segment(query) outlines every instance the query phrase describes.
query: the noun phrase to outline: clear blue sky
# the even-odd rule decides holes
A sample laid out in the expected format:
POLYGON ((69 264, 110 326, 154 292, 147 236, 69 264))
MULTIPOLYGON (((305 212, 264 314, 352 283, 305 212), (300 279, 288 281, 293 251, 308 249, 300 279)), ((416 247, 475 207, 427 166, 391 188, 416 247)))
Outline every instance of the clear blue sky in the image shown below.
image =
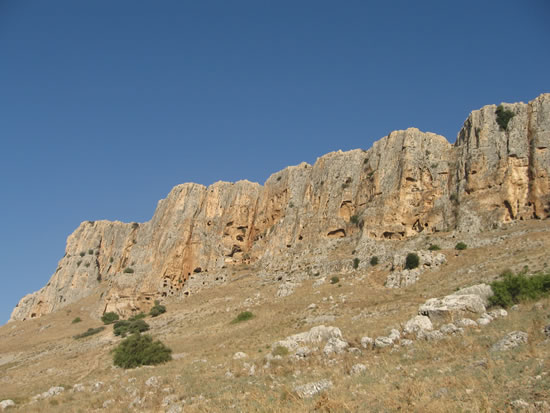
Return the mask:
POLYGON ((45 285, 64 253, 66 237, 84 220, 149 221, 156 205, 174 185, 190 181, 208 185, 216 181, 246 179, 263 183, 271 173, 302 161, 313 163, 319 155, 339 149, 369 148, 374 141, 394 130, 412 126, 445 135, 452 143, 469 112, 486 104, 529 100, 550 89, 550 4, 547 0, 499 1, 394 1, 252 0, 248 1, 26 0, 0 0, 0 210, 2 222, 0 233, 0 323, 5 322, 20 297, 45 285))

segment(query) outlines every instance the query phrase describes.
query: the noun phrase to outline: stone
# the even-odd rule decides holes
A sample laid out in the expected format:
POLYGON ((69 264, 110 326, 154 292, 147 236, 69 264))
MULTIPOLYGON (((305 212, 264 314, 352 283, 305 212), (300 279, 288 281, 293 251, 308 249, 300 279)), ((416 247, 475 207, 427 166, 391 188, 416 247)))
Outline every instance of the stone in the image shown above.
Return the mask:
POLYGON ((394 343, 400 340, 401 336, 400 332, 396 329, 392 329, 390 332, 390 334, 388 336, 394 343))
POLYGON ((508 315, 507 311, 503 309, 498 309, 490 311, 487 314, 493 319, 505 317, 508 315))
POLYGON ((276 342, 272 345, 273 349, 280 345, 292 351, 296 350, 301 344, 319 343, 323 341, 327 341, 333 338, 343 340, 342 334, 339 328, 335 327, 327 327, 323 325, 313 327, 308 331, 290 336, 283 340, 276 342))
POLYGON ((179 404, 174 404, 170 406, 169 407, 165 412, 168 413, 182 413, 183 411, 183 406, 179 404))
POLYGON ((405 346, 410 346, 414 343, 413 340, 407 339, 403 339, 400 341, 400 345, 405 346))
POLYGON ((477 322, 468 318, 463 318, 455 322, 455 324, 457 327, 466 328, 474 328, 478 327, 478 326, 477 322))
POLYGON ((461 334, 465 331, 462 328, 458 327, 454 324, 453 323, 449 323, 449 324, 442 325, 439 330, 442 334, 449 335, 461 334))
POLYGON ((156 376, 152 376, 145 381, 145 385, 148 387, 158 387, 160 384, 160 378, 156 376))
POLYGON ((85 387, 82 383, 78 383, 74 385, 73 386, 72 391, 75 392, 80 392, 85 391, 85 387))
POLYGON ((14 401, 10 399, 5 399, 7 400, 2 400, 0 403, 0 410, 4 411, 5 410, 11 407, 15 407, 16 405, 14 401))
POLYGON ((491 318, 487 318, 483 317, 478 319, 477 318, 476 324, 480 326, 485 326, 489 324, 492 320, 491 318))
POLYGON ((234 360, 243 359, 248 357, 248 355, 246 353, 242 352, 236 352, 233 357, 234 360))
POLYGON ((391 337, 379 336, 381 337, 377 337, 374 341, 374 347, 378 348, 382 348, 389 347, 394 345, 394 341, 391 337))
POLYGON ((479 295, 475 294, 466 294, 462 295, 451 295, 440 298, 433 298, 426 301, 419 309, 419 314, 424 315, 429 317, 431 321, 442 322, 446 322, 472 314, 481 314, 485 313, 485 306, 479 295))
POLYGON ((513 408, 520 410, 526 410, 530 409, 530 404, 525 401, 521 399, 516 399, 518 400, 515 400, 510 403, 513 408))
POLYGON ((329 339, 323 350, 323 352, 326 356, 334 354, 340 354, 344 352, 350 346, 347 342, 342 340, 334 337, 329 339))
POLYGON ((433 325, 429 317, 422 315, 417 315, 411 319, 406 322, 403 331, 407 334, 415 334, 419 331, 429 331, 433 330, 433 325))
POLYGON ((460 289, 451 295, 457 296, 462 295, 469 295, 473 294, 479 296, 482 300, 484 305, 487 306, 489 303, 489 299, 493 294, 491 287, 483 283, 460 289))
POLYGON ((112 406, 115 402, 115 400, 113 399, 109 399, 105 401, 104 402, 102 406, 104 409, 110 408, 108 407, 112 406))
POLYGON ((372 348, 374 344, 374 339, 373 339, 370 337, 366 336, 361 338, 361 346, 366 349, 372 348))
POLYGON ((304 398, 310 398, 319 393, 332 387, 333 385, 332 380, 324 379, 316 382, 312 382, 294 387, 294 391, 298 394, 299 397, 304 398))
POLYGON ((37 395, 32 398, 33 402, 41 399, 47 399, 47 398, 61 394, 65 390, 64 387, 59 386, 55 386, 53 387, 52 387, 47 391, 43 393, 37 395))
POLYGON ((354 365, 353 365, 350 371, 350 374, 353 375, 358 375, 364 373, 362 372, 366 372, 367 368, 364 364, 359 363, 354 365))
POLYGON ((510 350, 528 342, 528 334, 524 332, 520 331, 514 331, 509 333, 491 347, 491 351, 495 352, 506 351, 510 350))

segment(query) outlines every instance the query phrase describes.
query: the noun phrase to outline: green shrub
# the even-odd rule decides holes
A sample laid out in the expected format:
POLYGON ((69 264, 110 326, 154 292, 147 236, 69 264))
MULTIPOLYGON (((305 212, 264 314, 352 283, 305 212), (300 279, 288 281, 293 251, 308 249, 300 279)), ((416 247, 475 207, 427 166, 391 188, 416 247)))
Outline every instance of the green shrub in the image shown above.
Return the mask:
POLYGON ((371 257, 370 261, 370 265, 372 266, 376 266, 379 262, 379 260, 377 256, 372 256, 374 257, 371 257))
POLYGON ((356 257, 356 258, 353 259, 353 268, 356 269, 358 268, 360 261, 360 259, 356 257))
POLYGON ((149 330, 149 325, 142 319, 135 320, 122 320, 115 323, 113 327, 113 331, 116 336, 120 336, 124 337, 128 334, 132 334, 139 333, 149 330))
POLYGON ((82 321, 80 317, 77 317, 72 320, 72 324, 74 324, 78 323, 82 321))
POLYGON ((80 261, 77 261, 77 267, 79 267, 82 262, 82 260, 78 260, 80 261))
POLYGON ((159 301, 155 301, 155 304, 151 309, 149 313, 152 317, 155 317, 166 312, 166 307, 162 305, 161 305, 159 301))
POLYGON ((128 267, 124 269, 123 272, 126 273, 130 273, 128 274, 134 273, 134 270, 132 268, 128 267))
POLYGON ((114 258, 112 257, 110 257, 109 262, 112 263, 114 262, 114 258))
POLYGON ((103 327, 94 328, 90 328, 86 331, 83 333, 73 336, 73 338, 78 339, 84 338, 89 336, 94 335, 104 330, 106 328, 102 326, 103 327))
POLYGON ((134 230, 138 228, 139 228, 139 223, 135 222, 133 222, 132 225, 132 229, 134 229, 134 230))
POLYGON ((124 368, 132 368, 144 365, 153 365, 162 363, 172 360, 171 354, 172 350, 159 341, 154 341, 150 335, 144 335, 134 334, 123 340, 113 351, 113 361, 115 365, 124 368))
POLYGON ((146 318, 147 315, 145 313, 141 312, 132 316, 127 320, 132 321, 143 319, 146 318))
POLYGON ((248 311, 244 311, 244 312, 239 313, 235 319, 231 322, 233 324, 249 320, 253 318, 254 316, 252 312, 248 311))
POLYGON ((501 105, 499 105, 496 110, 495 112, 496 116, 497 116, 496 121, 499 126, 501 130, 507 130, 507 128, 509 121, 516 115, 511 111, 507 109, 506 109, 501 105))
POLYGON ((493 296, 489 297, 489 303, 494 306, 501 306, 505 308, 515 304, 521 301, 537 299, 547 294, 550 290, 550 273, 546 274, 538 274, 528 277, 522 273, 515 275, 509 271, 501 274, 502 280, 498 280, 491 283, 491 287, 493 291, 493 296))
POLYGON ((339 282, 339 277, 335 276, 334 276, 330 279, 330 283, 333 284, 335 284, 339 282))
POLYGON ((117 313, 113 312, 106 312, 101 318, 104 324, 111 324, 119 320, 119 316, 117 313))
POLYGON ((405 267, 405 269, 413 269, 418 267, 420 261, 419 256, 415 253, 409 253, 406 258, 405 267))
POLYGON ((441 250, 442 249, 438 246, 440 245, 435 244, 431 244, 428 249, 428 250, 433 251, 441 250))
POLYGON ((88 252, 89 255, 93 255, 94 252, 93 249, 89 249, 88 252))
POLYGON ((350 223, 354 224, 355 225, 359 225, 360 221, 360 219, 359 215, 352 215, 350 218, 350 223))
POLYGON ((80 254, 80 257, 84 257, 86 253, 83 251, 84 252, 80 252, 79 256, 80 254))
POLYGON ((273 349, 272 354, 274 356, 279 356, 283 357, 287 355, 288 355, 289 351, 285 346, 279 345, 273 349))
POLYGON ((464 242, 460 242, 456 244, 455 247, 456 250, 463 250, 467 249, 467 244, 464 243, 464 242))

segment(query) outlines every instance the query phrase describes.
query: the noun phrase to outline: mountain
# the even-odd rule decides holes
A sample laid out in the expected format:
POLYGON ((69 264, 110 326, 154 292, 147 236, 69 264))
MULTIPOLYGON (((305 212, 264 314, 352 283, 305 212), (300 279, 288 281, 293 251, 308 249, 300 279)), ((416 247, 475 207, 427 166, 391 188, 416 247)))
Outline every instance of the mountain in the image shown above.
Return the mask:
MULTIPOLYGON (((393 132, 378 141, 368 150, 339 151, 324 155, 312 165, 305 163, 276 172, 262 185, 246 181, 213 183, 210 187, 189 183, 177 186, 159 203, 152 219, 144 224, 103 221, 84 221, 68 238, 65 254, 47 285, 38 291, 23 297, 12 313, 10 321, 33 319, 55 311, 101 291, 94 310, 98 317, 106 311, 114 311, 125 316, 150 309, 154 301, 172 297, 184 300, 202 289, 230 281, 238 269, 248 268, 260 277, 281 281, 280 295, 291 294, 294 287, 305 280, 338 272, 343 274, 368 266, 369 258, 375 256, 388 265, 388 270, 409 279, 404 281, 393 275, 387 286, 410 285, 410 273, 402 274, 404 263, 394 241, 418 240, 430 235, 479 233, 511 222, 549 218, 550 211, 550 94, 543 94, 530 102, 486 106, 469 114, 453 145, 442 136, 412 128, 393 132), (343 247, 354 249, 353 257, 337 253, 343 247)), ((428 254, 422 259, 437 261, 437 257, 428 254)))

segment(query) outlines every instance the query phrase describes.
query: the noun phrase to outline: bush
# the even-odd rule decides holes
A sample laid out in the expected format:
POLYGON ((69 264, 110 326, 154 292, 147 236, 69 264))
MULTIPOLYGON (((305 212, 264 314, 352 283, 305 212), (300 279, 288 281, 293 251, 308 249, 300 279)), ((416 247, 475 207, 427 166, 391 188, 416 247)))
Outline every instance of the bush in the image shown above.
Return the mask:
POLYGON ((77 317, 72 320, 72 324, 74 324, 78 323, 82 321, 80 317, 77 317))
POLYGON ((519 274, 515 275, 509 271, 501 274, 502 281, 495 281, 490 284, 494 295, 489 298, 489 303, 493 306, 501 306, 505 308, 525 300, 534 300, 548 294, 550 290, 550 273, 546 274, 538 274, 528 277, 523 274, 519 274))
POLYGON ((146 314, 142 312, 139 313, 129 318, 128 321, 134 321, 146 318, 146 314))
POLYGON ((166 307, 162 305, 161 305, 159 301, 155 301, 155 304, 151 309, 149 313, 152 317, 155 317, 166 312, 166 307))
POLYGON ((356 269, 358 268, 360 261, 360 259, 356 257, 356 258, 353 259, 353 268, 356 269))
POLYGON ((93 255, 94 251, 93 253, 93 249, 89 249, 88 252, 89 255, 93 255))
POLYGON ((132 268, 128 267, 124 269, 123 272, 126 273, 130 273, 128 274, 134 273, 134 270, 132 268))
POLYGON ((106 312, 101 318, 104 324, 111 324, 119 320, 119 316, 117 313, 113 312, 106 312))
POLYGON ((507 130, 507 128, 509 121, 516 115, 511 111, 506 109, 501 105, 499 105, 496 110, 495 112, 496 116, 497 116, 496 121, 499 126, 501 130, 507 130))
POLYGON ((124 368, 132 368, 144 365, 153 365, 162 363, 172 360, 171 354, 172 350, 159 341, 154 341, 150 335, 144 335, 134 334, 121 342, 113 351, 113 361, 115 365, 124 368))
POLYGON ((420 262, 419 256, 415 253, 409 253, 406 258, 405 267, 405 269, 413 269, 418 267, 419 265, 419 260, 420 262))
POLYGON ((352 215, 350 218, 350 223, 354 224, 355 225, 359 225, 360 220, 359 215, 352 215))
POLYGON ((463 250, 467 249, 467 244, 464 243, 464 242, 460 242, 456 244, 455 247, 456 250, 463 250))
POLYGON ((431 244, 428 249, 428 250, 433 251, 441 250, 441 248, 436 244, 431 244))
POLYGON ((83 251, 84 252, 80 252, 79 256, 80 254, 80 257, 84 257, 86 253, 83 251))
POLYGON ((149 330, 149 325, 142 319, 135 320, 122 320, 115 323, 113 327, 113 331, 116 336, 120 336, 124 337, 128 334, 132 334, 139 333, 149 330))
POLYGON ((239 313, 237 317, 231 322, 233 324, 249 320, 253 318, 254 316, 252 312, 248 311, 244 311, 244 312, 239 313))
POLYGON ((73 336, 74 339, 79 339, 84 338, 89 336, 94 335, 104 330, 106 328, 102 326, 103 327, 94 328, 90 328, 86 331, 83 333, 73 336))
POLYGON ((337 284, 339 281, 339 277, 335 276, 334 276, 330 279, 330 283, 333 284, 337 284))
POLYGON ((371 257, 370 261, 370 265, 372 266, 376 266, 379 262, 379 260, 377 256, 372 256, 374 257, 371 257))

